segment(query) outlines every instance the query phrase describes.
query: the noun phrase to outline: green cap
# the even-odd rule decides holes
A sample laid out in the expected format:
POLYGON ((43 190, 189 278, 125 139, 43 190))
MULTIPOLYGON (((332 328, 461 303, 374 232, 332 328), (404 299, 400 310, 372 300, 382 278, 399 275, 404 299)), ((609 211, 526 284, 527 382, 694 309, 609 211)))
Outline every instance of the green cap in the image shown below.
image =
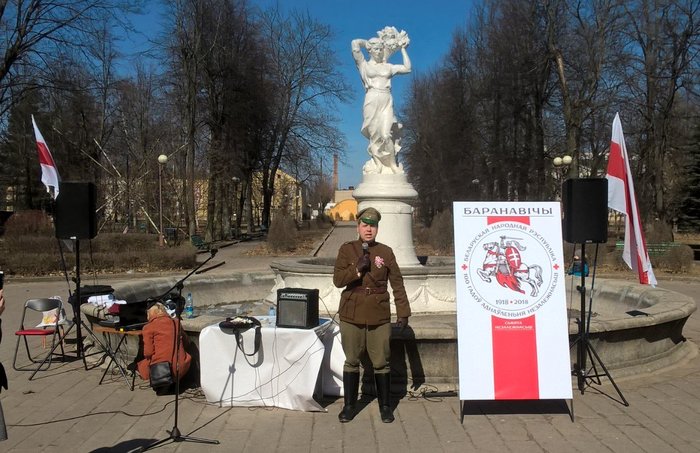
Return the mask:
POLYGON ((381 215, 375 208, 369 207, 362 210, 358 213, 358 219, 366 224, 371 225, 377 225, 381 219, 381 215))

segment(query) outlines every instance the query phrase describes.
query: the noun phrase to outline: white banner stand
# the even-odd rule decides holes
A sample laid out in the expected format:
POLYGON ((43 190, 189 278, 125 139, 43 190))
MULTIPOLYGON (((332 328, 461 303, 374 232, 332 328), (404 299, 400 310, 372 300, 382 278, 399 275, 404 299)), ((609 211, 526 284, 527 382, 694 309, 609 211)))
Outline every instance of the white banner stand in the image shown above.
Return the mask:
POLYGON ((563 259, 560 205, 556 202, 454 202, 455 257, 460 409, 462 421, 464 414, 463 400, 513 400, 572 399, 572 389, 565 284, 566 271, 563 259))

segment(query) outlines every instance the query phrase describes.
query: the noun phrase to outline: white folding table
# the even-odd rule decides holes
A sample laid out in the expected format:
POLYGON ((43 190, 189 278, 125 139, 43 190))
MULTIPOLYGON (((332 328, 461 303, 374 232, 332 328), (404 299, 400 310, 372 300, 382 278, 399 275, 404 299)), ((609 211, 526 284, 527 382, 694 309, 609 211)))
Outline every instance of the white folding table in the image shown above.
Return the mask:
POLYGON ((312 397, 318 388, 324 395, 342 395, 342 370, 344 358, 339 339, 340 335, 338 325, 323 317, 316 328, 308 329, 275 327, 272 317, 258 316, 262 326, 259 330, 258 350, 255 352, 256 338, 256 328, 251 328, 239 334, 240 342, 230 329, 222 330, 218 324, 204 328, 199 336, 201 387, 208 402, 226 406, 272 406, 289 409, 309 411, 323 411, 322 406, 312 397))

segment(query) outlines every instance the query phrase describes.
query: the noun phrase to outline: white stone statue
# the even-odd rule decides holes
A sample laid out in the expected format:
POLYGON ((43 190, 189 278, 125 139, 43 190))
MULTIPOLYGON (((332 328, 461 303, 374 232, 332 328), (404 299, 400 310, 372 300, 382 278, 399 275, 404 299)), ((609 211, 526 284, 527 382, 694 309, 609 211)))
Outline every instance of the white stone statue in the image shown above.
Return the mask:
POLYGON ((377 33, 378 37, 367 40, 355 39, 351 42, 352 53, 366 91, 363 109, 363 122, 361 132, 369 141, 368 152, 371 158, 363 167, 363 174, 403 173, 403 169, 396 159, 401 147, 400 142, 402 125, 398 123, 394 114, 391 90, 391 79, 394 75, 411 73, 411 63, 406 50, 410 41, 406 31, 398 32, 395 27, 386 27, 377 33), (403 64, 388 64, 389 57, 400 49, 403 59, 403 64), (362 50, 363 46, 371 58, 366 60, 362 50))

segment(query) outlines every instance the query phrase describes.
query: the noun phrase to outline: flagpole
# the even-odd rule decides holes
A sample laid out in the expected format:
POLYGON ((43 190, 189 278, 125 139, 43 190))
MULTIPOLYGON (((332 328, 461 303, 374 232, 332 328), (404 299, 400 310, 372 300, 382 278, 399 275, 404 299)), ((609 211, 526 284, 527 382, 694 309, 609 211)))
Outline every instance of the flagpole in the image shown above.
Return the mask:
POLYGON ((159 191, 159 243, 160 247, 164 247, 165 243, 163 232, 163 210, 162 187, 162 179, 163 167, 167 162, 168 158, 166 154, 162 154, 158 156, 158 161, 159 165, 158 169, 159 191))

